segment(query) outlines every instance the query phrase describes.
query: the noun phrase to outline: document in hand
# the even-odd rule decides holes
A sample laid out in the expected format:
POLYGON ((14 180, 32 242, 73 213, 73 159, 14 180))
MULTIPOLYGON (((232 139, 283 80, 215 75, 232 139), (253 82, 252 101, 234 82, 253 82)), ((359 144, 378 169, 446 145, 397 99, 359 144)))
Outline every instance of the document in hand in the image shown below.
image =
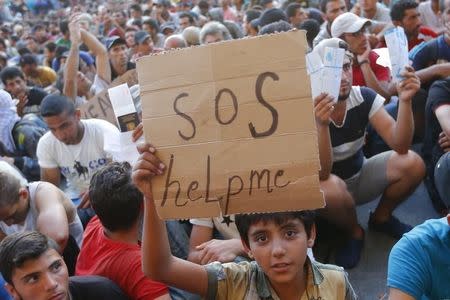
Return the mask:
POLYGON ((402 27, 396 27, 389 30, 385 32, 385 39, 389 54, 392 67, 392 73, 394 80, 399 81, 403 80, 400 74, 407 65, 409 65, 408 50, 408 42, 406 36, 402 27))

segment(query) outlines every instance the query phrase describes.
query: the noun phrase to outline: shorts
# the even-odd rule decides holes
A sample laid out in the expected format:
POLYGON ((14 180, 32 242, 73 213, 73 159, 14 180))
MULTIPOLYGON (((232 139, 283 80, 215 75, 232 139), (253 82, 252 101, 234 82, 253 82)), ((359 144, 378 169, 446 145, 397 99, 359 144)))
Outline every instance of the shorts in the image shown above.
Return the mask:
POLYGON ((387 162, 394 151, 387 151, 376 155, 368 159, 365 159, 362 167, 359 173, 348 179, 344 180, 346 182, 348 190, 352 195, 356 204, 359 205, 372 201, 382 194, 389 184, 387 177, 387 162))

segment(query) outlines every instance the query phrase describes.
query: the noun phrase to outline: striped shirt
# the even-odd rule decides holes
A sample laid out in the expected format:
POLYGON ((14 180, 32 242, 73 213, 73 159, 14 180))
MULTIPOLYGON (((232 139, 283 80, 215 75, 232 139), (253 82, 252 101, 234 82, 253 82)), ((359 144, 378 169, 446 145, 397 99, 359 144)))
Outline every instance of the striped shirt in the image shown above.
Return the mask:
POLYGON ((339 126, 332 122, 330 124, 330 132, 333 151, 333 164, 332 173, 343 179, 347 179, 352 177, 358 173, 362 167, 364 160, 364 156, 362 150, 366 129, 370 119, 383 105, 385 101, 383 97, 375 93, 372 89, 365 87, 353 86, 349 97, 347 101, 346 113, 344 117, 343 124, 339 126))

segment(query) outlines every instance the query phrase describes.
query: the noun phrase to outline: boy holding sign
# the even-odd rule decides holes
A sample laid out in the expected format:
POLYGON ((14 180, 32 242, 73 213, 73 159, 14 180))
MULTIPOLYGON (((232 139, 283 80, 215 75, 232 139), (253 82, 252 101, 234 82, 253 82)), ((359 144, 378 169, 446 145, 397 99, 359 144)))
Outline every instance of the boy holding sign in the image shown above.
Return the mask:
POLYGON ((155 154, 155 149, 148 144, 137 147, 141 155, 133 170, 132 178, 135 184, 144 195, 144 228, 142 244, 144 272, 151 278, 200 295, 208 299, 258 299, 262 298, 285 299, 303 299, 302 297, 318 299, 356 299, 356 296, 342 268, 330 265, 324 265, 310 261, 307 257, 307 247, 313 247, 316 233, 312 212, 307 211, 264 214, 238 215, 236 221, 244 248, 249 256, 256 260, 252 262, 221 264, 217 262, 202 266, 173 257, 171 254, 164 222, 159 219, 153 198, 151 180, 153 176, 163 174, 166 168, 155 154))

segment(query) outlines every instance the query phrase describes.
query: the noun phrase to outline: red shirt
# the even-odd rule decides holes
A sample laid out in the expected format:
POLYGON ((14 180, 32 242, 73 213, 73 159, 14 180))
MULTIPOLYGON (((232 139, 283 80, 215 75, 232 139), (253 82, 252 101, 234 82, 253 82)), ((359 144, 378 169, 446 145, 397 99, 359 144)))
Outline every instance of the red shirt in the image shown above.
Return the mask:
MULTIPOLYGON (((370 66, 376 77, 379 81, 389 81, 391 76, 389 68, 378 65, 376 62, 379 56, 380 55, 376 54, 373 50, 369 54, 369 60, 370 66)), ((353 64, 353 86, 367 86, 360 66, 356 64, 353 64)))
POLYGON ((97 275, 106 277, 115 282, 130 299, 154 299, 168 293, 167 286, 161 283, 153 281, 145 276, 142 270, 141 261, 142 259, 140 246, 112 240, 105 236, 102 225, 96 215, 87 226, 83 236, 83 244, 76 265, 76 275, 97 275))

